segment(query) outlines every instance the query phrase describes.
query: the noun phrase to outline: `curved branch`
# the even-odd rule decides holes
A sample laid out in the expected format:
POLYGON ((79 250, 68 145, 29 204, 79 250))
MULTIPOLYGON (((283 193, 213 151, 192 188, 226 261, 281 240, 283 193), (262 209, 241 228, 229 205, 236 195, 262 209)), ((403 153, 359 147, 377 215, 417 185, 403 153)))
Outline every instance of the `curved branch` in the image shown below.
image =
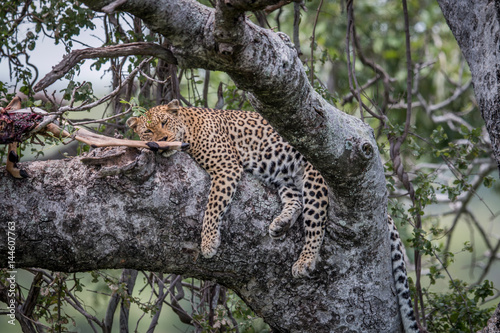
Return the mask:
POLYGON ((66 74, 77 64, 84 59, 99 58, 110 58, 133 55, 150 55, 165 60, 167 63, 176 64, 177 62, 171 51, 157 44, 146 42, 136 42, 134 43, 116 45, 98 48, 90 48, 72 51, 70 54, 66 55, 60 63, 54 67, 51 72, 46 75, 34 86, 34 91, 37 92, 46 88, 66 74))

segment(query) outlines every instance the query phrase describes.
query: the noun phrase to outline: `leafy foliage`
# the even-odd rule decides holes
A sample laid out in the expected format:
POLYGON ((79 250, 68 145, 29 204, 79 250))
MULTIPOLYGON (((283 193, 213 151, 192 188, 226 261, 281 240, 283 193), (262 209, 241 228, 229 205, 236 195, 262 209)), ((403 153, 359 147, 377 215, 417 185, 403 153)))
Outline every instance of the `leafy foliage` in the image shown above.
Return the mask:
POLYGON ((458 280, 453 280, 449 282, 449 289, 453 292, 445 293, 438 293, 432 292, 426 293, 429 308, 433 310, 429 313, 428 328, 429 332, 441 332, 460 333, 475 332, 482 329, 489 318, 494 307, 481 308, 481 302, 484 302, 487 297, 495 295, 493 285, 490 281, 486 280, 480 285, 468 286, 465 282, 458 280))

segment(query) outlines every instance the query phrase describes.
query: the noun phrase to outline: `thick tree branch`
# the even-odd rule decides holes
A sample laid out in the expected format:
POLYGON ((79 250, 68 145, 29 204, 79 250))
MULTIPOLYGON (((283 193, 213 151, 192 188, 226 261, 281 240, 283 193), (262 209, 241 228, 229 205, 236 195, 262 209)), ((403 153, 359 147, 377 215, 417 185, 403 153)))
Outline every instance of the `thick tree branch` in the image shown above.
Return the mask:
POLYGON ((491 139, 491 144, 500 169, 500 118, 499 114, 500 98, 500 51, 498 47, 498 40, 500 33, 500 1, 479 0, 473 1, 437 0, 447 21, 471 70, 475 96, 491 139))
MULTIPOLYGON (((14 222, 16 237, 16 268, 36 266, 58 271, 78 271, 126 267, 131 269, 167 272, 216 281, 236 291, 251 308, 277 331, 315 332, 340 331, 346 324, 353 331, 399 332, 398 311, 391 289, 394 283, 390 271, 388 236, 384 225, 352 225, 335 218, 332 207, 326 235, 317 269, 309 279, 292 279, 291 268, 300 253, 303 242, 303 231, 301 220, 290 229, 285 241, 274 241, 268 234, 268 226, 280 209, 275 191, 267 188, 246 173, 238 186, 237 194, 224 219, 221 231, 222 243, 216 256, 208 260, 199 255, 201 221, 207 199, 208 177, 185 153, 178 153, 169 158, 154 157, 149 151, 139 155, 135 168, 125 168, 131 161, 128 153, 123 160, 113 160, 113 168, 82 164, 81 159, 24 163, 32 178, 22 181, 15 180, 0 171, 0 232, 6 236, 8 222, 14 222)), ((0 257, 4 268, 7 263, 7 242, 0 242, 0 257)))

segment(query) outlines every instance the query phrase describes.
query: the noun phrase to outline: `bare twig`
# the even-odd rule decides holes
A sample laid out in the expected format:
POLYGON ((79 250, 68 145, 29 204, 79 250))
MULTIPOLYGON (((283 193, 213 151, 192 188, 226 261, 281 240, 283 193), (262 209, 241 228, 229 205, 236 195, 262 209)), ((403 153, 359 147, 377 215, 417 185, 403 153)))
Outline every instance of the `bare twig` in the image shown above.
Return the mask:
MULTIPOLYGON (((419 107, 423 107, 427 114, 431 114, 433 112, 444 108, 449 105, 463 95, 463 93, 469 89, 471 85, 471 80, 462 85, 456 88, 451 96, 444 100, 436 104, 429 105, 423 98, 420 94, 416 94, 419 98, 419 102, 412 102, 412 108, 419 107)), ((409 104, 402 102, 395 104, 390 104, 388 107, 391 109, 407 109, 409 104)))
MULTIPOLYGON (((52 123, 59 117, 66 112, 71 111, 81 111, 90 109, 99 105, 109 100, 113 97, 119 93, 123 86, 125 86, 129 81, 133 79, 142 66, 149 62, 152 58, 144 59, 139 66, 133 70, 125 80, 113 91, 109 94, 98 100, 92 103, 84 104, 77 107, 72 107, 72 105, 60 107, 57 112, 51 113, 50 116, 46 116, 42 122, 38 124, 36 128, 35 128, 26 135, 26 137, 31 137, 37 133, 43 130, 48 124, 52 123)), ((76 93, 74 89, 73 94, 76 93)))
MULTIPOLYGON (((397 80, 392 77, 385 71, 383 67, 379 65, 373 60, 366 57, 361 47, 359 39, 356 32, 355 26, 353 24, 352 30, 353 40, 354 46, 360 61, 364 65, 368 67, 373 69, 374 72, 382 78, 382 82, 384 89, 383 96, 383 100, 381 108, 382 113, 386 113, 386 108, 390 100, 391 83, 397 80)), ((350 15, 354 15, 353 11, 350 15)))
POLYGON ((210 78, 210 70, 205 70, 205 76, 203 88, 203 93, 202 97, 204 105, 204 107, 208 107, 208 93, 210 78))
POLYGON ((490 269, 494 261, 498 259, 496 255, 500 250, 500 241, 497 241, 497 243, 494 248, 490 251, 490 253, 487 264, 486 265, 483 269, 481 275, 475 283, 475 285, 481 283, 489 272, 490 269))
POLYGON ((293 42, 296 50, 299 57, 303 54, 300 45, 299 31, 300 33, 299 26, 301 13, 300 15, 301 5, 302 4, 298 2, 294 2, 294 11, 293 32, 293 42))
MULTIPOLYGON (((469 324, 470 332, 473 333, 473 326, 471 323, 471 314, 468 305, 468 300, 466 296, 460 290, 456 284, 455 280, 453 279, 446 266, 441 260, 435 251, 433 251, 434 256, 439 262, 445 271, 449 278, 451 283, 455 289, 458 294, 459 294, 463 301, 463 306, 464 304, 467 314, 467 319, 469 324)), ((424 318, 423 321, 425 320, 424 318)))
POLYGON ((167 83, 170 78, 171 77, 167 77, 167 79, 163 80, 159 80, 152 77, 151 77, 144 72, 142 71, 140 71, 141 75, 142 75, 148 79, 148 80, 159 84, 163 84, 167 83))
POLYGON ((70 125, 74 126, 78 126, 92 124, 101 124, 107 122, 107 121, 119 118, 128 114, 132 111, 131 107, 125 111, 121 113, 108 117, 99 119, 82 121, 76 122, 66 119, 66 120, 70 125))
POLYGON ((410 34, 409 29, 409 22, 407 4, 406 0, 402 0, 405 25, 405 40, 406 48, 405 55, 406 53, 407 71, 407 111, 404 132, 400 139, 401 141, 405 141, 410 129, 411 117, 412 109, 411 105, 412 101, 412 84, 413 74, 411 54, 410 34))
MULTIPOLYGON (((379 115, 372 111, 369 107, 365 105, 361 98, 361 92, 360 94, 359 84, 356 77, 355 70, 356 53, 355 49, 351 50, 351 39, 356 39, 354 20, 354 14, 353 1, 351 0, 347 2, 347 16, 348 20, 346 38, 346 50, 348 70, 348 77, 349 87, 352 95, 357 99, 359 107, 361 119, 364 121, 364 115, 363 110, 365 110, 372 116, 382 121, 383 116, 379 115), (351 54, 352 52, 352 63, 351 60, 351 54)), ((374 106, 376 105, 368 96, 364 95, 374 106)))
POLYGON ((273 5, 268 5, 270 6, 265 7, 263 11, 267 14, 269 14, 276 10, 281 9, 282 7, 287 5, 293 1, 290 0, 283 0, 273 5))
POLYGON ((318 6, 313 27, 312 37, 311 46, 311 61, 310 72, 311 70, 310 77, 311 75, 310 81, 312 86, 314 86, 314 64, 315 36, 316 28, 318 21, 319 15, 323 4, 323 0, 321 0, 319 6, 318 6))
MULTIPOLYGON (((373 85, 375 83, 380 79, 380 76, 378 75, 373 78, 367 81, 361 88, 361 90, 365 90, 369 87, 373 85)), ((344 96, 341 101, 341 105, 344 105, 351 102, 353 100, 354 96, 353 92, 350 92, 350 93, 344 96)))

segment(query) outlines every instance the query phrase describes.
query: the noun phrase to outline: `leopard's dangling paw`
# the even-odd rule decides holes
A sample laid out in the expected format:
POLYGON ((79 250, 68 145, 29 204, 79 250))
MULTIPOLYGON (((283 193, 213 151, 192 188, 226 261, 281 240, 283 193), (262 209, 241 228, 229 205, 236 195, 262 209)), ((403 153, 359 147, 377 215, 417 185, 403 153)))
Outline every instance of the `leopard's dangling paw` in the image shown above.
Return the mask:
POLYGON ((310 277, 310 273, 312 273, 315 269, 316 259, 305 259, 301 256, 295 263, 292 268, 292 274, 294 278, 299 278, 310 277))

